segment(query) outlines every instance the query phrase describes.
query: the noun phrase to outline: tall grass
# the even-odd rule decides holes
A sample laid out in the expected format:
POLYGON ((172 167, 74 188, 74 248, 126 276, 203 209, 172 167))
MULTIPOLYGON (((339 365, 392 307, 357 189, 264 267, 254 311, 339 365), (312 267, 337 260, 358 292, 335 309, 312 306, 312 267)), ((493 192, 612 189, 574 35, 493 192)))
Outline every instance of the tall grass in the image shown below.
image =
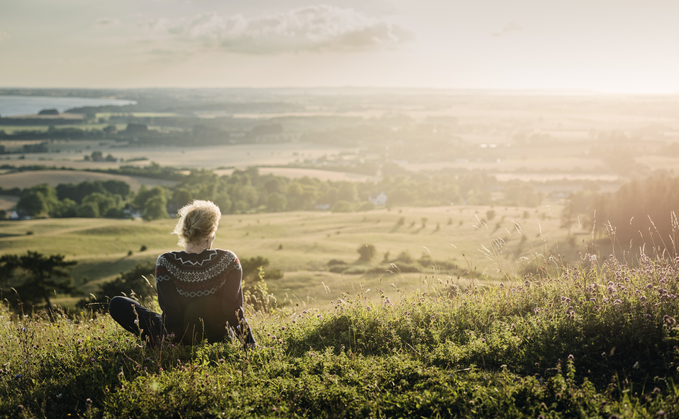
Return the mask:
POLYGON ((107 314, 83 312, 67 318, 62 312, 53 323, 44 315, 21 316, 2 309, 0 321, 0 415, 10 417, 242 417, 246 416, 377 417, 658 417, 679 417, 678 363, 679 260, 641 258, 636 267, 625 266, 612 257, 600 262, 593 257, 575 268, 563 267, 559 275, 543 278, 528 275, 523 282, 487 287, 430 274, 422 291, 410 293, 393 288, 346 293, 322 310, 297 307, 248 313, 260 347, 246 351, 239 342, 151 348, 117 326, 107 314))

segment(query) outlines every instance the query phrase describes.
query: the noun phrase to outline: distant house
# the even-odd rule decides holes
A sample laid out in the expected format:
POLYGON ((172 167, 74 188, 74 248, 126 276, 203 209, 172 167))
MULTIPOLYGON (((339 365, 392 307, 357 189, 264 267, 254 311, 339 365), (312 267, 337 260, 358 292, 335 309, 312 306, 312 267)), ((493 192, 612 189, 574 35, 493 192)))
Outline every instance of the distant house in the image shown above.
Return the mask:
POLYGON ((11 212, 9 219, 17 221, 22 220, 29 220, 33 218, 24 210, 22 209, 19 210, 16 210, 11 212))
POLYGON ((371 195, 368 199, 370 202, 377 206, 383 206, 387 203, 388 197, 385 193, 381 192, 379 194, 375 195, 371 195))
POLYGON ((128 203, 129 204, 126 204, 123 210, 123 214, 124 213, 126 217, 132 217, 136 219, 141 218, 142 215, 140 211, 128 203))

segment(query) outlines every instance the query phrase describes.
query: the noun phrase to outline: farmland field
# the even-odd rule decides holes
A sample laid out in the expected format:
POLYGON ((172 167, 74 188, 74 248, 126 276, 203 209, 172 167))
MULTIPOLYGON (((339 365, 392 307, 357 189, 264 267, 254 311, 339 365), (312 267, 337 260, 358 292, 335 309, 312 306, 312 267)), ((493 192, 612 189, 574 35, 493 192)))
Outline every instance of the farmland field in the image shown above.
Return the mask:
MULTIPOLYGON (((307 177, 314 178, 325 181, 354 181, 358 182, 371 181, 378 181, 380 177, 347 172, 299 168, 277 167, 262 167, 258 169, 260 175, 266 175, 271 174, 277 176, 281 176, 289 178, 298 178, 307 177)), ((233 173, 234 169, 220 169, 213 171, 221 176, 233 173)))
MULTIPOLYGON (((307 158, 316 158, 326 155, 336 154, 348 148, 304 143, 258 144, 246 144, 198 147, 145 147, 113 148, 106 141, 104 146, 97 147, 93 142, 89 142, 90 149, 84 150, 85 142, 71 142, 71 146, 79 146, 82 150, 65 150, 60 153, 35 153, 27 155, 25 159, 12 158, 6 157, 4 163, 20 166, 33 165, 53 165, 59 167, 71 167, 80 169, 93 168, 116 168, 127 163, 88 162, 82 161, 84 155, 96 150, 102 151, 105 155, 111 153, 117 158, 128 159, 144 157, 163 166, 170 166, 189 169, 196 168, 211 169, 226 167, 246 168, 250 166, 271 165, 283 165, 307 158)), ((135 162, 135 164, 147 164, 147 162, 135 162)))
POLYGON ((6 189, 17 187, 20 188, 28 188, 39 184, 46 183, 53 187, 59 184, 71 183, 75 184, 87 181, 101 181, 114 180, 126 182, 134 192, 144 185, 151 187, 158 185, 167 186, 173 186, 176 182, 172 181, 134 176, 119 175, 84 171, 62 170, 42 170, 40 171, 27 171, 11 173, 0 175, 0 186, 6 189))
POLYGON ((0 195, 0 210, 7 210, 11 209, 15 206, 18 201, 19 198, 17 197, 5 195, 0 195))

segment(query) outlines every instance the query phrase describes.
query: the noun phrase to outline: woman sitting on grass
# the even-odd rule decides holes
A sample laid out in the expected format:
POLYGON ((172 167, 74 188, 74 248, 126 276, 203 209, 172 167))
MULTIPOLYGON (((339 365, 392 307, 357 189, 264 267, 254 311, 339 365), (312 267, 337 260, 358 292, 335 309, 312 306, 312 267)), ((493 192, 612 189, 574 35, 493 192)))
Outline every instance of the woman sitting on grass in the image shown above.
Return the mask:
POLYGON ((185 246, 185 250, 168 252, 158 256, 155 273, 157 286, 158 302, 162 311, 162 315, 149 310, 128 297, 114 297, 109 304, 109 313, 123 328, 154 344, 160 341, 163 336, 171 337, 173 341, 188 344, 194 344, 206 339, 211 343, 223 341, 226 337, 235 334, 247 344, 254 345, 255 341, 243 312, 243 294, 241 286, 242 272, 240 262, 234 253, 228 250, 211 249, 221 215, 220 209, 213 202, 196 200, 178 210, 180 218, 173 232, 179 236, 179 246, 185 246))

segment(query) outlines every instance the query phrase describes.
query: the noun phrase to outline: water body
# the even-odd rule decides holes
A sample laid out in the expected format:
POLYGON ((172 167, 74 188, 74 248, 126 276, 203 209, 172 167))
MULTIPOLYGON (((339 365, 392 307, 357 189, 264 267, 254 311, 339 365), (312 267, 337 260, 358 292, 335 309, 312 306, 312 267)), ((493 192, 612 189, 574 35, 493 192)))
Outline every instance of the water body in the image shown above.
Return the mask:
POLYGON ((40 110, 47 109, 57 109, 60 113, 68 109, 85 106, 98 106, 113 105, 122 106, 136 103, 135 101, 114 99, 103 99, 70 97, 57 97, 0 95, 0 116, 5 117, 37 114, 40 110))

